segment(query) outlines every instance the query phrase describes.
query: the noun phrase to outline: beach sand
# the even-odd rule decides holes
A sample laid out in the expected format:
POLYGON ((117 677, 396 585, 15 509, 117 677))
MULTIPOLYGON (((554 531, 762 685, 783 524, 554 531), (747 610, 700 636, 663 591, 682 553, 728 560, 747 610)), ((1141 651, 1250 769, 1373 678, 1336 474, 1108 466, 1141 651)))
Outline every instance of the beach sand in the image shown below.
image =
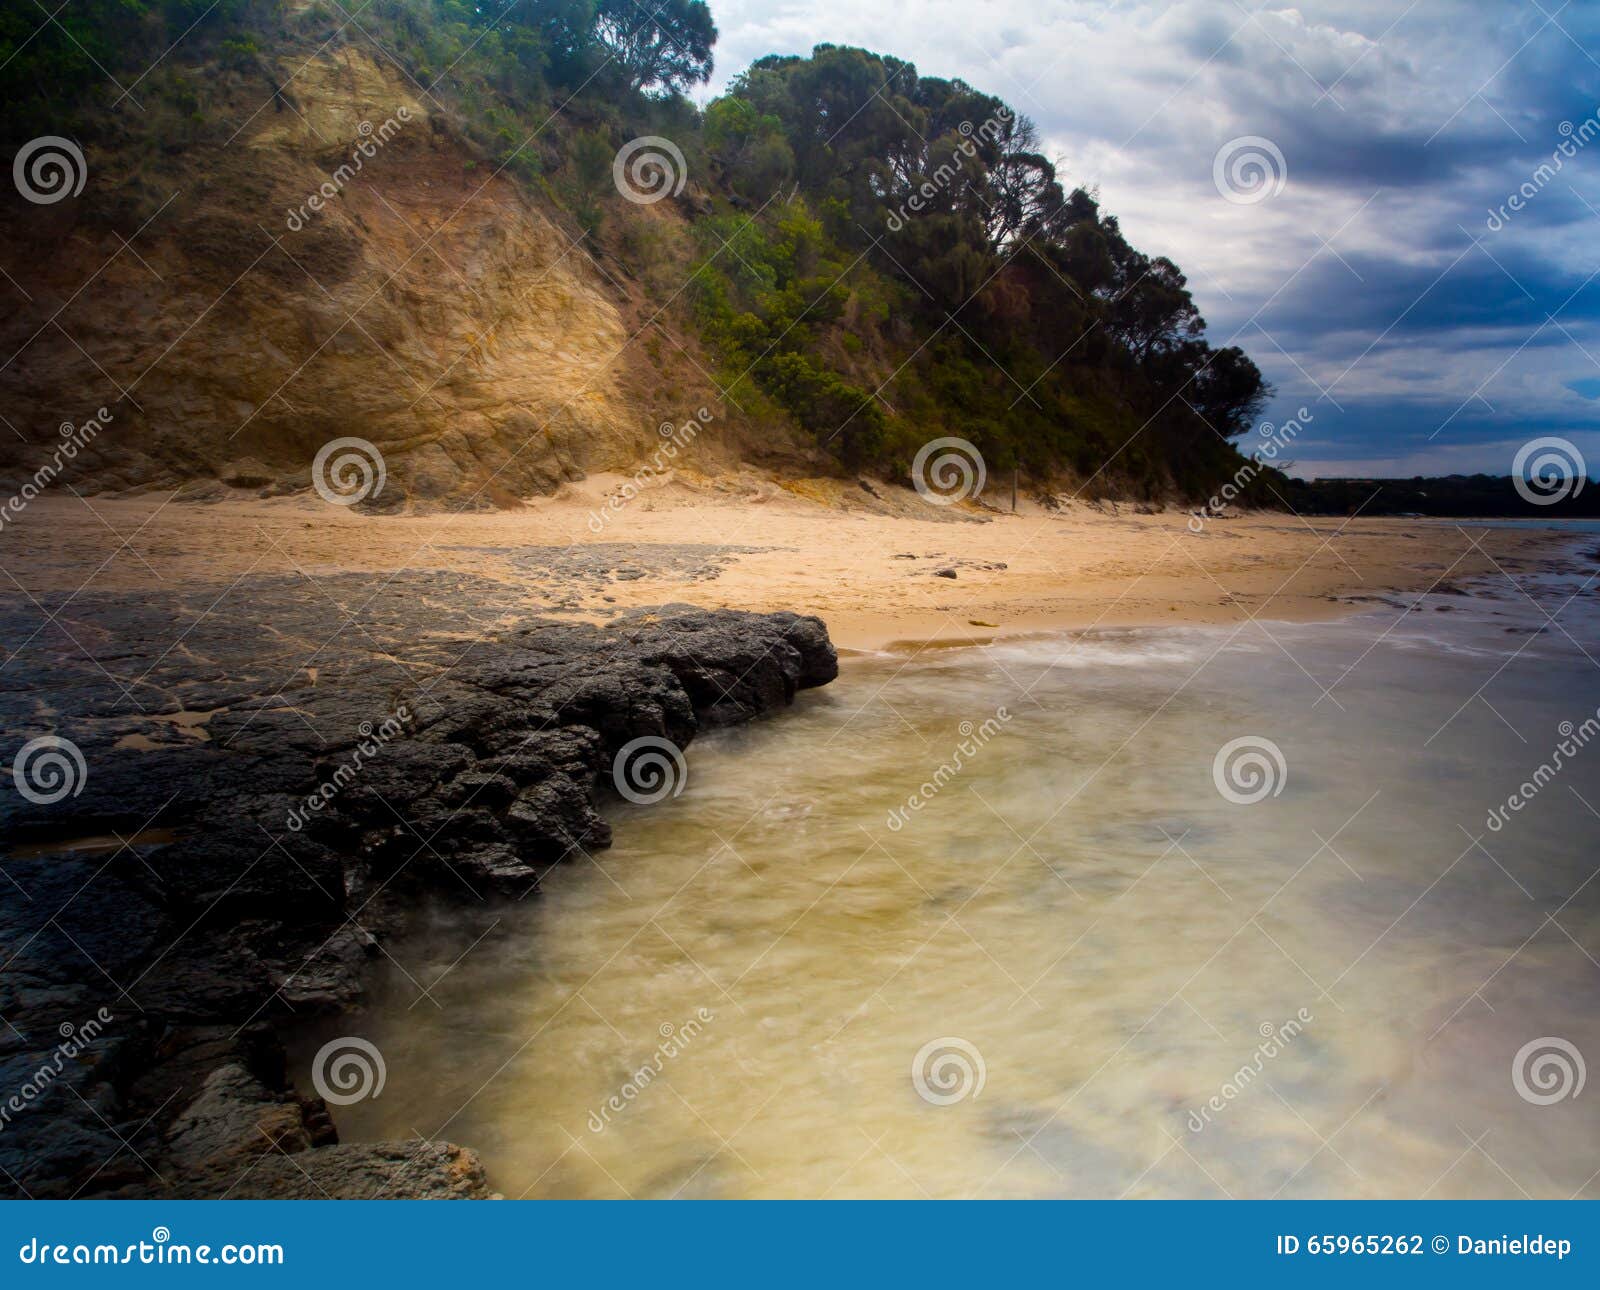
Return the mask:
POLYGON ((957 644, 1050 629, 1330 618, 1397 593, 1445 589, 1466 576, 1515 574, 1541 563, 1557 536, 1416 520, 1300 518, 1286 513, 1208 520, 1197 534, 1187 512, 1135 513, 1128 507, 1073 505, 1052 512, 1025 500, 1014 515, 971 505, 936 506, 905 490, 834 481, 670 480, 624 496, 625 476, 598 475, 518 509, 457 514, 373 515, 326 503, 315 495, 196 503, 163 495, 110 499, 56 494, 37 499, 0 536, 11 593, 35 595, 217 586, 218 595, 244 595, 252 578, 288 575, 305 579, 309 596, 329 574, 441 570, 478 575, 525 591, 529 613, 552 611, 596 621, 631 607, 677 602, 760 611, 789 610, 821 616, 842 648, 870 651, 909 641, 957 644))

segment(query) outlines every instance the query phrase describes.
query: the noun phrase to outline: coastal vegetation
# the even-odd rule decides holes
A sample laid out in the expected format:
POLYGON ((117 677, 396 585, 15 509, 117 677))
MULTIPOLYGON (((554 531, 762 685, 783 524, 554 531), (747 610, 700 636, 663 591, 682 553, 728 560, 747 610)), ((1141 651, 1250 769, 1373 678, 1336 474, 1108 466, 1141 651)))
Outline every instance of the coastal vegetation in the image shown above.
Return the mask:
POLYGON ((1299 514, 1384 516, 1411 515, 1445 518, 1492 517, 1518 517, 1546 520, 1564 520, 1600 517, 1600 484, 1580 476, 1566 478, 1555 492, 1542 493, 1531 488, 1519 490, 1513 478, 1481 474, 1399 479, 1352 479, 1286 480, 1283 498, 1299 514))
MULTIPOLYGON (((715 19, 703 0, 667 0, 650 11, 623 0, 374 0, 356 15, 335 0, 294 7, 266 0, 84 0, 43 30, 13 9, 0 22, 0 90, 13 107, 6 133, 153 134, 167 151, 221 142, 233 125, 207 113, 214 75, 253 78, 293 106, 292 63, 275 50, 369 42, 483 155, 476 164, 515 176, 607 263, 641 286, 650 307, 699 347, 717 384, 754 424, 809 442, 832 468, 904 477, 919 446, 944 435, 975 443, 993 475, 1019 470, 1033 484, 1062 483, 1090 497, 1201 501, 1245 462, 1235 446, 1271 394, 1254 362, 1236 346, 1213 347, 1181 268, 1133 247, 1092 190, 1072 184, 1068 165, 1047 155, 1035 125, 998 97, 889 55, 833 45, 759 60, 702 107, 692 100, 714 73, 715 19), (618 153, 643 137, 672 143, 674 202, 631 201, 613 174, 618 153)), ((1252 471, 1244 504, 1276 505, 1286 481, 1278 470, 1252 471)))

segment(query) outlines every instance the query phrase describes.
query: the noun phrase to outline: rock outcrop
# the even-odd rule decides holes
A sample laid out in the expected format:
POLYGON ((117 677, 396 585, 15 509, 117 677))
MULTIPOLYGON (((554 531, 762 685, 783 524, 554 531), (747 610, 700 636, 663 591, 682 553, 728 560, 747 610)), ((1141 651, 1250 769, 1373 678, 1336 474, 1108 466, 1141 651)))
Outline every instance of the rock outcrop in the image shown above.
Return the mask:
POLYGON ((536 894, 542 870, 611 840, 600 806, 626 782, 618 754, 639 741, 669 759, 703 730, 752 720, 837 675, 836 656, 819 619, 668 607, 595 626, 540 620, 504 625, 489 587, 445 574, 408 574, 382 581, 353 576, 321 580, 316 595, 294 580, 260 581, 243 596, 142 599, 86 593, 69 601, 0 605, 0 635, 10 651, 0 672, 0 718, 11 756, 33 740, 58 740, 66 781, 0 788, 5 896, 0 908, 0 1097, 26 1089, 0 1108, 0 1191, 18 1195, 486 1195, 477 1159, 449 1143, 340 1145, 325 1105, 293 1089, 274 1027, 286 1019, 351 1008, 360 1001, 367 964, 422 894, 516 900, 536 894))

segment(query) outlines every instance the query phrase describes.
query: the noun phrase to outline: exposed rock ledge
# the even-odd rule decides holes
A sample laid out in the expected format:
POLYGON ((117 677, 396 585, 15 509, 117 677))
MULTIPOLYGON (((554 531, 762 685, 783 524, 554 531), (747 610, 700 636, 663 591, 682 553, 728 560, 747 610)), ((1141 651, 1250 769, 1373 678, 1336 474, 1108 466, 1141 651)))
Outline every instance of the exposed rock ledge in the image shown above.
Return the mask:
POLYGON ((543 869, 611 838, 599 813, 620 748, 647 735, 684 747, 700 730, 748 721, 837 676, 837 658, 819 619, 668 607, 596 627, 539 620, 488 631, 464 619, 494 602, 494 591, 471 581, 419 573, 389 580, 260 581, 214 605, 216 592, 158 601, 85 594, 67 605, 0 602, 0 640, 12 643, 0 679, 0 715, 9 754, 37 735, 66 737, 84 754, 82 792, 49 806, 24 801, 7 778, 0 803, 6 893, 0 909, 0 1195, 484 1197, 491 1189, 474 1154, 448 1143, 340 1144, 325 1104, 291 1087, 276 1024, 358 1004, 368 961, 423 891, 491 899, 530 896, 543 869), (8 1113, 4 1099, 26 1086, 32 1093, 8 1113), (308 807, 321 786, 333 786, 326 805, 308 807))

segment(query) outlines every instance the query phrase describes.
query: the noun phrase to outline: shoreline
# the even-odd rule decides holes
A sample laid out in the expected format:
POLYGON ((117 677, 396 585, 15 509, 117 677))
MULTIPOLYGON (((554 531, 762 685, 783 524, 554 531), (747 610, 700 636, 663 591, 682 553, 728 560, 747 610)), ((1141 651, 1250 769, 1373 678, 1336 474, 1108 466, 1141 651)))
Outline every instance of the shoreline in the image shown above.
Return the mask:
MULTIPOLYGON (((340 1143, 325 1104, 287 1081, 281 1029, 293 1016, 344 1011, 364 1000, 369 965, 405 924, 405 891, 524 891, 573 838, 603 847, 610 837, 593 793, 615 749, 665 722, 682 746, 697 728, 740 724, 835 676, 836 651, 854 660, 1066 633, 1336 619, 1405 596, 1579 554, 1570 532, 1434 526, 1408 521, 1314 523, 1276 515, 1219 521, 1197 536, 1179 514, 904 518, 781 499, 752 517, 740 501, 642 511, 628 541, 610 532, 555 545, 560 528, 581 514, 571 497, 525 511, 454 517, 369 518, 303 502, 192 505, 43 499, 25 518, 58 542, 34 541, 10 570, 19 585, 0 605, 12 626, 10 725, 21 732, 69 736, 86 755, 87 789, 66 814, 8 808, 13 870, 51 906, 94 870, 73 937, 125 971, 142 997, 108 1036, 118 1103, 153 1127, 146 1149, 190 1189, 220 1189, 248 1164, 248 1194, 297 1195, 312 1164, 315 1188, 349 1194, 383 1187, 403 1195, 488 1195, 488 1176, 472 1151, 450 1144, 340 1143), (338 798, 283 834, 284 812, 332 782, 338 798), (425 854, 426 875, 388 893, 390 865, 425 854), (509 772, 494 763, 530 729, 542 742, 509 772), (634 640, 624 656, 603 646, 611 635, 634 640), (29 689, 67 701, 35 706, 29 689)), ((74 961, 66 946, 49 947, 21 910, 0 932, 31 950, 19 972, 52 979, 74 961)), ((100 1194, 167 1195, 126 1162, 81 1184, 100 1194)), ((69 1004, 84 1011, 95 983, 70 972, 69 1004)), ((105 1077, 86 1067, 71 1076, 96 1098, 105 1077)), ((61 1020, 49 1009, 22 1019, 42 1034, 61 1020)), ((68 1143, 37 1143, 38 1159, 68 1159, 68 1143)))
MULTIPOLYGON (((1100 633, 1130 633, 1180 628, 1220 628, 1251 623, 1288 626, 1345 622, 1386 609, 1412 609, 1398 598, 1423 596, 1440 592, 1453 595, 1491 584, 1498 574, 1491 570, 1461 574, 1434 586, 1404 586, 1359 594, 1331 595, 1326 600, 1307 601, 1292 606, 1300 611, 1271 615, 1216 617, 1180 615, 1179 619, 1059 621, 1035 627, 1022 626, 968 638, 940 637, 893 639, 875 647, 836 645, 841 664, 865 660, 910 657, 932 650, 959 650, 999 644, 1049 640, 1058 637, 1088 637, 1100 633)), ((1581 558, 1592 553, 1570 545, 1565 548, 1543 549, 1523 560, 1539 572, 1558 572, 1563 558, 1581 558)), ((1517 532, 1547 532, 1564 543, 1575 544, 1586 536, 1600 541, 1600 534, 1569 533, 1517 526, 1517 532)), ((1600 563, 1600 545, 1596 545, 1591 557, 1600 563)), ((1462 521, 1468 527, 1483 521, 1462 521)))
MULTIPOLYGON (((16 522, 10 573, 27 593, 144 592, 168 586, 207 587, 224 598, 260 579, 293 578, 313 597, 328 580, 352 573, 391 577, 423 571, 486 580, 518 614, 593 623, 665 604, 818 615, 839 649, 892 652, 915 644, 971 644, 1041 632, 1113 627, 1226 624, 1250 618, 1295 622, 1341 618, 1364 602, 1538 564, 1574 535, 1554 529, 1501 527, 1488 522, 1399 519, 1312 519, 1267 512, 1209 521, 1195 534, 1186 512, 1141 513, 1076 505, 1052 512, 1025 501, 1016 515, 926 504, 908 489, 873 497, 839 482, 672 481, 650 487, 615 514, 603 508, 625 482, 621 476, 598 476, 517 509, 456 515, 366 515, 304 497, 200 503, 157 497, 110 499, 41 498, 16 522)), ((431 628, 441 636, 474 634, 443 605, 431 628)))

